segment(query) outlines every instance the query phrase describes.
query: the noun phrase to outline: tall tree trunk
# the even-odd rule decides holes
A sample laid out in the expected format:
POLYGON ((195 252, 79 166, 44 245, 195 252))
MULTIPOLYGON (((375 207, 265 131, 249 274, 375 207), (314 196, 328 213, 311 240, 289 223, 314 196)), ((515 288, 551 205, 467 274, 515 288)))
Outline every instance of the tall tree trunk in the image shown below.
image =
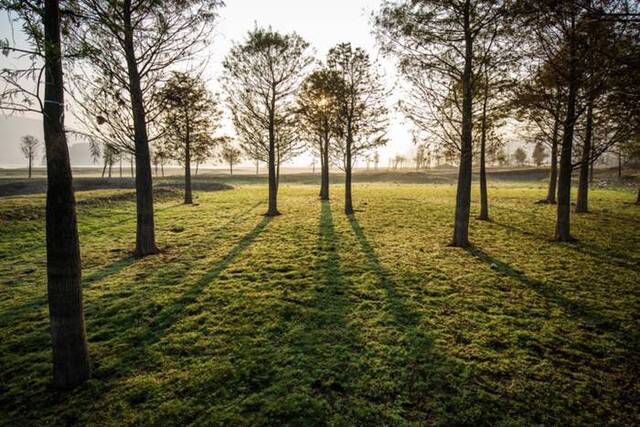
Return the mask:
POLYGON ((481 133, 480 162, 480 213, 478 219, 481 220, 489 220, 488 195, 486 169, 486 134, 487 114, 488 92, 488 79, 485 75, 484 93, 482 114, 481 133))
POLYGON ((190 126, 188 118, 186 120, 186 127, 185 150, 185 183, 184 204, 193 204, 192 196, 191 175, 190 163, 191 161, 190 142, 190 126))
POLYGON ((275 127, 275 88, 273 88, 272 92, 269 122, 269 141, 268 164, 268 189, 269 193, 268 198, 268 210, 265 216, 271 216, 271 217, 280 215, 280 214, 277 208, 277 195, 278 185, 276 171, 276 158, 275 127))
POLYGON ((43 109, 43 125, 47 162, 47 173, 48 181, 46 211, 47 280, 48 299, 53 351, 53 382, 56 387, 67 389, 79 385, 90 377, 90 368, 84 320, 81 284, 81 264, 70 159, 64 125, 64 95, 60 40, 60 16, 58 0, 45 0, 44 22, 45 40, 45 101, 43 109))
POLYGON ((103 166, 102 175, 101 173, 101 178, 104 178, 106 173, 107 165, 107 159, 105 158, 103 166))
POLYGON ((130 157, 130 173, 132 178, 134 178, 135 175, 134 170, 133 161, 133 157, 130 157))
POLYGON ((579 181, 576 205, 576 213, 588 213, 589 168, 591 163, 590 159, 592 152, 593 122, 593 100, 588 100, 587 110, 586 125, 584 146, 582 152, 579 175, 579 181))
POLYGON ((558 187, 558 195, 557 214, 555 236, 555 241, 573 241, 570 231, 570 212, 572 165, 572 154, 574 130, 576 115, 577 82, 576 55, 575 24, 575 17, 572 17, 571 29, 572 33, 569 42, 569 61, 568 92, 566 116, 563 127, 563 141, 561 151, 558 187))
POLYGON ((560 122, 559 117, 560 111, 560 99, 557 105, 559 105, 556 109, 556 114, 554 118, 554 122, 551 146, 551 158, 550 175, 547 195, 544 202, 551 204, 556 204, 556 198, 558 175, 558 143, 560 122))
POLYGON ((28 161, 28 178, 32 178, 32 159, 33 155, 30 153, 29 152, 28 161))
POLYGON ((472 89, 472 64, 473 56, 472 39, 470 27, 470 6, 468 0, 465 3, 464 21, 465 35, 465 61, 463 77, 463 107, 461 152, 458 179, 455 214, 455 222, 452 242, 450 246, 461 247, 465 247, 469 246, 468 232, 470 211, 471 193, 472 163, 472 100, 473 96, 472 89))
POLYGON ((139 72, 135 53, 131 20, 131 0, 124 0, 124 37, 125 53, 127 64, 134 129, 136 172, 136 188, 137 226, 135 256, 142 257, 152 254, 158 253, 155 241, 155 235, 152 180, 147 130, 144 104, 139 72))
POLYGON ((230 171, 230 175, 233 175, 233 163, 231 162, 229 162, 230 171))
POLYGON ((198 175, 199 169, 199 162, 200 161, 196 162, 196 167, 195 174, 198 175))
POLYGON ((622 177, 622 167, 623 169, 622 160, 622 153, 620 149, 618 152, 618 169, 617 174, 618 172, 618 178, 621 179, 622 177))
MULTIPOLYGON (((595 163, 595 159, 590 161, 589 174, 589 182, 590 184, 594 183, 594 173, 595 163)), ((592 145, 592 151, 593 149, 593 143, 592 145)))
POLYGON ((256 160, 256 175, 259 175, 259 160, 256 160))
POLYGON ((352 215, 354 212, 352 202, 352 152, 351 154, 352 138, 351 129, 348 129, 347 133, 346 150, 345 175, 345 215, 352 215))
POLYGON ((164 169, 164 162, 161 162, 161 172, 163 178, 165 176, 164 169))
POLYGON ((108 170, 108 177, 109 179, 112 178, 112 167, 113 163, 111 158, 109 161, 108 170))
POLYGON ((322 146, 321 161, 322 159, 321 172, 321 191, 320 196, 321 200, 329 200, 329 141, 326 137, 322 146))
POLYGON ((119 163, 119 177, 122 178, 123 176, 122 160, 122 156, 120 156, 119 163))

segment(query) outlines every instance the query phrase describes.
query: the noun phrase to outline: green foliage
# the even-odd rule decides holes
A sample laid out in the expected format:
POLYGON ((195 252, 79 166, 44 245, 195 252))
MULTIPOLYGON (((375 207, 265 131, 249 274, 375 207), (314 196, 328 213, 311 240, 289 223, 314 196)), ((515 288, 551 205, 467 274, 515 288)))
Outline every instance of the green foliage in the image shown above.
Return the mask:
POLYGON ((213 155, 214 148, 222 141, 227 140, 222 138, 214 138, 213 134, 219 127, 222 114, 213 96, 205 87, 204 81, 200 77, 174 71, 159 93, 163 106, 163 113, 164 143, 160 153, 165 153, 182 164, 185 164, 187 145, 190 159, 199 163, 203 163, 213 155))
POLYGON ((574 218, 576 244, 552 243, 554 207, 534 204, 546 191, 526 182, 493 188, 493 222, 471 222, 472 250, 447 248, 455 193, 451 185, 358 184, 355 218, 342 216, 341 190, 337 188, 330 203, 320 204, 315 187, 281 185, 281 206, 285 215, 272 219, 263 218, 265 186, 247 186, 231 191, 198 193, 198 206, 183 206, 177 196, 157 200, 157 238, 163 253, 139 260, 129 256, 131 237, 135 231, 134 199, 118 199, 119 190, 78 193, 78 214, 83 260, 83 289, 93 377, 87 384, 64 396, 50 391, 50 340, 44 283, 43 216, 8 218, 7 211, 42 212, 44 196, 0 198, 0 425, 56 424, 123 425, 143 424, 314 425, 432 424, 445 425, 636 425, 640 422, 638 372, 640 365, 640 345, 637 322, 640 299, 636 281, 640 267, 639 209, 626 203, 634 197, 629 191, 595 189, 592 194, 592 214, 574 218))
POLYGON ((242 148, 251 159, 268 162, 271 153, 278 165, 298 155, 302 147, 297 132, 297 121, 294 97, 302 81, 304 73, 313 61, 309 53, 309 44, 296 33, 282 34, 269 28, 256 28, 249 32, 244 42, 233 46, 223 62, 224 72, 222 83, 227 96, 227 105, 230 111, 237 137, 242 148))

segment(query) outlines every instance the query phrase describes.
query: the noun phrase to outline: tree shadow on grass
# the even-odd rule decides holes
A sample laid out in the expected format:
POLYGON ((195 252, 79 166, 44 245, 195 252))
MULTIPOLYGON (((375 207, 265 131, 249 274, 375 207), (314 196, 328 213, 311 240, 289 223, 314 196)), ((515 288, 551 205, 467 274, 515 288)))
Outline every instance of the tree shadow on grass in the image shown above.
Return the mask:
POLYGON ((149 324, 144 335, 138 340, 136 344, 146 346, 150 345, 158 341, 162 338, 175 322, 179 320, 186 307, 194 303, 203 290, 213 281, 243 252, 251 245, 258 235, 262 233, 272 218, 264 217, 259 223, 236 244, 221 260, 217 262, 195 283, 179 298, 170 305, 161 310, 158 314, 149 324))
POLYGON ((575 302, 561 294, 555 287, 538 280, 529 277, 522 272, 515 269, 508 264, 486 253, 477 246, 473 246, 466 249, 468 253, 485 263, 498 272, 503 275, 514 279, 536 292, 548 301, 564 310, 565 313, 577 320, 585 323, 602 331, 611 333, 615 335, 620 345, 631 350, 638 349, 640 344, 640 334, 627 332, 619 326, 619 321, 615 319, 610 319, 591 309, 575 302))
MULTIPOLYGON (((636 272, 640 272, 640 265, 636 262, 624 260, 625 256, 615 251, 600 246, 594 243, 583 240, 578 240, 568 244, 562 244, 563 247, 603 261, 621 268, 627 269, 636 272)), ((548 237, 540 233, 534 233, 512 225, 499 222, 492 220, 491 223, 506 230, 542 240, 550 240, 548 237)))
POLYGON ((398 344, 402 347, 396 354, 392 355, 397 374, 394 400, 394 404, 401 403, 403 416, 408 420, 426 421, 422 418, 428 413, 428 420, 446 424, 459 424, 463 419, 465 423, 487 423, 492 417, 481 413, 494 411, 499 403, 471 384, 473 368, 437 350, 432 334, 423 327, 421 320, 421 315, 409 306, 402 295, 398 291, 389 271, 383 266, 355 216, 349 215, 349 222, 362 252, 368 261, 369 269, 375 274, 386 293, 387 310, 394 320, 394 326, 401 334, 398 344), (484 408, 479 414, 477 408, 484 408))

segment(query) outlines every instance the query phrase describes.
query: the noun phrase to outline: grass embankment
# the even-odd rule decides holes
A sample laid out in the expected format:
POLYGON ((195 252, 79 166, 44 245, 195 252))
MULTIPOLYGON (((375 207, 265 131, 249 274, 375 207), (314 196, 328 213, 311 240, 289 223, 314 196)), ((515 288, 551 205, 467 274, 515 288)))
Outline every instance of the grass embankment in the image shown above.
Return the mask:
POLYGON ((45 424, 252 424, 585 424, 638 425, 640 421, 640 349, 638 327, 640 312, 640 208, 626 204, 634 198, 629 191, 593 190, 591 214, 573 217, 577 244, 550 243, 555 207, 533 204, 544 195, 544 189, 519 187, 491 188, 493 222, 472 221, 471 235, 475 246, 469 250, 448 248, 455 191, 454 186, 356 185, 355 187, 356 217, 343 216, 341 190, 334 190, 331 203, 319 203, 315 186, 282 186, 280 208, 284 215, 270 220, 260 215, 266 210, 264 186, 253 186, 230 191, 198 193, 197 206, 183 206, 178 196, 159 198, 157 205, 157 237, 163 254, 140 260, 130 258, 135 229, 133 200, 114 197, 116 190, 79 194, 79 210, 86 322, 94 376, 85 386, 64 395, 49 390, 51 356, 45 293, 42 196, 0 198, 0 423, 8 425, 45 424))

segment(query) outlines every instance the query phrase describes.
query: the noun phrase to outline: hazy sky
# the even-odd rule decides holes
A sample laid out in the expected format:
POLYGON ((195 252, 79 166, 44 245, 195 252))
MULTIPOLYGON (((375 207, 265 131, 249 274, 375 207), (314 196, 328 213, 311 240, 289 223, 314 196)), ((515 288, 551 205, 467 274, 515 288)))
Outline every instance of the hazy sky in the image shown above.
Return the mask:
MULTIPOLYGON (((215 31, 214 41, 208 53, 210 56, 206 73, 211 91, 219 91, 217 80, 222 70, 221 62, 234 41, 242 41, 248 31, 256 26, 269 26, 281 32, 297 32, 312 45, 318 58, 324 59, 329 49, 337 43, 348 41, 367 50, 372 57, 379 59, 384 71, 389 88, 396 80, 396 73, 392 61, 380 57, 370 23, 370 14, 378 9, 380 0, 226 0, 226 6, 220 10, 220 16, 215 31)), ((397 153, 409 154, 411 150, 411 143, 401 115, 393 112, 389 132, 390 144, 380 151, 384 159, 397 153)), ((7 18, 4 14, 0 20, 0 38, 11 37, 7 18)), ((395 95, 389 102, 389 107, 395 111, 395 95)), ((297 161, 300 165, 310 162, 306 157, 297 161)), ((6 121, 0 121, 1 127, 6 121)), ((2 155, 0 151, 0 164, 2 155)))

